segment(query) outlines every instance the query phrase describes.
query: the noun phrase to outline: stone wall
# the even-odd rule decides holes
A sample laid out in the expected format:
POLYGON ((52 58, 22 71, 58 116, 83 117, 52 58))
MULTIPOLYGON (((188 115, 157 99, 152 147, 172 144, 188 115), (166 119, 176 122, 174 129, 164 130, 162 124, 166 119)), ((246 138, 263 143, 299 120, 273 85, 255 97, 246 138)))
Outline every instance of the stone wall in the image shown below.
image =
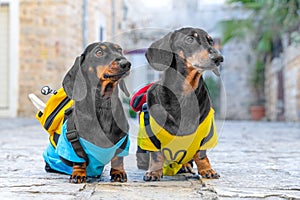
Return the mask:
POLYGON ((282 106, 284 109, 284 116, 282 120, 291 121, 300 121, 300 80, 300 46, 291 45, 287 47, 281 55, 277 58, 273 59, 271 63, 267 66, 266 71, 266 106, 266 114, 268 119, 273 121, 276 120, 280 120, 277 116, 282 106), (278 89, 279 85, 278 78, 278 74, 280 70, 283 70, 283 82, 284 96, 284 100, 282 103, 278 98, 278 89))
POLYGON ((300 99, 299 97, 300 93, 299 81, 300 75, 300 47, 291 46, 287 48, 287 49, 284 56, 284 78, 285 82, 284 86, 285 96, 284 95, 285 101, 285 119, 288 121, 299 121, 300 119, 299 113, 300 111, 300 107, 298 107, 298 106, 300 99))
POLYGON ((66 71, 72 64, 74 59, 82 50, 81 39, 81 31, 82 13, 81 4, 75 3, 75 1, 46 1, 22 0, 20 3, 20 56, 19 61, 20 65, 19 74, 19 115, 24 116, 33 114, 35 110, 26 96, 30 93, 40 94, 39 93, 40 88, 45 85, 49 85, 54 88, 58 88, 61 87, 61 81, 66 71))
POLYGON ((236 119, 241 120, 250 119, 249 108, 254 99, 252 93, 251 89, 250 80, 253 69, 255 62, 255 56, 252 52, 249 39, 246 38, 242 39, 234 39, 229 42, 222 48, 222 52, 224 56, 224 63, 222 64, 221 75, 222 83, 221 96, 221 117, 228 119, 236 119))
MULTIPOLYGON (((300 76, 299 65, 298 67, 298 74, 297 78, 298 76, 297 81, 297 92, 298 90, 297 99, 297 105, 298 111, 297 109, 298 113, 298 121, 300 121, 300 76)), ((300 55, 298 58, 298 62, 300 59, 300 55)))
MULTIPOLYGON (((20 0, 20 28, 19 81, 19 103, 18 116, 33 116, 36 111, 27 97, 29 93, 34 93, 45 100, 49 98, 40 95, 41 86, 48 85, 55 89, 60 88, 63 77, 68 69, 72 66, 76 56, 80 55, 83 50, 82 37, 83 9, 82 1, 66 1, 68 0, 53 1, 20 0)), ((100 8, 100 1, 89 1, 87 5, 87 44, 94 42, 99 40, 99 20, 99 16, 103 9, 105 12, 110 5, 110 0, 101 1, 107 6, 100 8)), ((109 19, 104 15, 104 20, 109 19)), ((105 34, 110 34, 107 30, 105 34)), ((107 22, 109 27, 109 22, 107 22)))
POLYGON ((277 120, 277 115, 279 111, 279 103, 277 99, 278 93, 278 82, 277 75, 280 70, 283 66, 282 65, 282 59, 280 58, 276 58, 272 60, 272 63, 266 67, 266 80, 265 84, 266 104, 266 115, 268 119, 273 121, 277 120))
MULTIPOLYGON (((266 109, 266 119, 273 121, 279 120, 294 121, 300 121, 300 46, 294 44, 286 47, 280 57, 275 58, 267 65, 265 73, 266 77, 265 85, 266 109), (278 76, 281 71, 283 72, 283 101, 280 100, 279 87, 279 80, 278 76), (282 116, 279 115, 282 109, 284 112, 282 116)), ((225 57, 225 61, 222 68, 222 82, 224 89, 221 90, 221 114, 222 118, 233 119, 250 119, 249 108, 254 100, 250 81, 251 75, 255 61, 255 56, 249 51, 251 47, 247 41, 247 39, 243 40, 243 42, 238 40, 233 40, 223 47, 223 53, 225 57)))

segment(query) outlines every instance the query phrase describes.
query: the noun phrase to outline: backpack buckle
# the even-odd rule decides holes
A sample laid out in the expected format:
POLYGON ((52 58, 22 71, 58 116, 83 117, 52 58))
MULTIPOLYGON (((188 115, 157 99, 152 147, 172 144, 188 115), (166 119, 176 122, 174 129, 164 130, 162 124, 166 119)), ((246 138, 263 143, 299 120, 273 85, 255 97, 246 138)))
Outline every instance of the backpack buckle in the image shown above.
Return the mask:
POLYGON ((76 130, 71 130, 67 132, 66 135, 67 138, 69 142, 73 143, 74 142, 79 141, 79 138, 76 130))

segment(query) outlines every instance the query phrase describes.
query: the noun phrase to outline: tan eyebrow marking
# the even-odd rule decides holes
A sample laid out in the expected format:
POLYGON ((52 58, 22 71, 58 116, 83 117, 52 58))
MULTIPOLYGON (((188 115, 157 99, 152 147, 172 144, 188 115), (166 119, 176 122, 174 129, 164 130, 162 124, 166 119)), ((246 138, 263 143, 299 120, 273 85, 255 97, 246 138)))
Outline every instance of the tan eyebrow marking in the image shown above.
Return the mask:
POLYGON ((195 35, 193 36, 197 38, 198 37, 198 33, 196 31, 193 35, 195 35))
POLYGON ((115 44, 114 47, 117 49, 121 47, 115 44))
POLYGON ((107 47, 103 45, 100 46, 104 51, 107 47))
POLYGON ((89 67, 88 70, 89 72, 93 73, 94 71, 93 67, 89 67))
POLYGON ((211 36, 208 35, 206 36, 209 43, 213 45, 214 45, 214 41, 211 36))

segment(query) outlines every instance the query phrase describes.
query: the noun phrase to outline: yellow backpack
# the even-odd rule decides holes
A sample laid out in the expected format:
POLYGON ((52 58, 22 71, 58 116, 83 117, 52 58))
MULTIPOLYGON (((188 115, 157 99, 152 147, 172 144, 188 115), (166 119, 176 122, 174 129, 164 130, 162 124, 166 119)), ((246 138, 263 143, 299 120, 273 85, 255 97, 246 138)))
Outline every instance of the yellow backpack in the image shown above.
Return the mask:
MULTIPOLYGON (((48 132, 50 136, 49 137, 51 143, 56 149, 56 145, 59 137, 61 133, 61 128, 64 122, 65 117, 64 115, 66 110, 72 106, 74 102, 74 101, 69 98, 66 94, 63 88, 61 88, 56 91, 54 91, 52 96, 50 97, 46 103, 44 110, 42 111, 39 110, 36 114, 36 116, 37 120, 41 123, 42 127, 48 132)), ((48 94, 50 93, 45 93, 48 94)))

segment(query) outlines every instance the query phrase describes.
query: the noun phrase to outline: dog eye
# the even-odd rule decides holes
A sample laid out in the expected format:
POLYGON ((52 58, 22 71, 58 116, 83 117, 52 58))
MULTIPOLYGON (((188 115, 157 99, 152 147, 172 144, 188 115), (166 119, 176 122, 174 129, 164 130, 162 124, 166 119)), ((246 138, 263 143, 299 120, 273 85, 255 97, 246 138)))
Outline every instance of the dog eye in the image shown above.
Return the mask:
POLYGON ((95 54, 96 54, 97 57, 99 57, 103 56, 103 51, 99 49, 100 50, 97 50, 95 54))
POLYGON ((194 37, 190 36, 187 36, 189 37, 186 37, 185 41, 190 44, 194 41, 194 37))
POLYGON ((209 38, 208 37, 208 42, 212 47, 214 44, 214 43, 213 39, 209 38))

